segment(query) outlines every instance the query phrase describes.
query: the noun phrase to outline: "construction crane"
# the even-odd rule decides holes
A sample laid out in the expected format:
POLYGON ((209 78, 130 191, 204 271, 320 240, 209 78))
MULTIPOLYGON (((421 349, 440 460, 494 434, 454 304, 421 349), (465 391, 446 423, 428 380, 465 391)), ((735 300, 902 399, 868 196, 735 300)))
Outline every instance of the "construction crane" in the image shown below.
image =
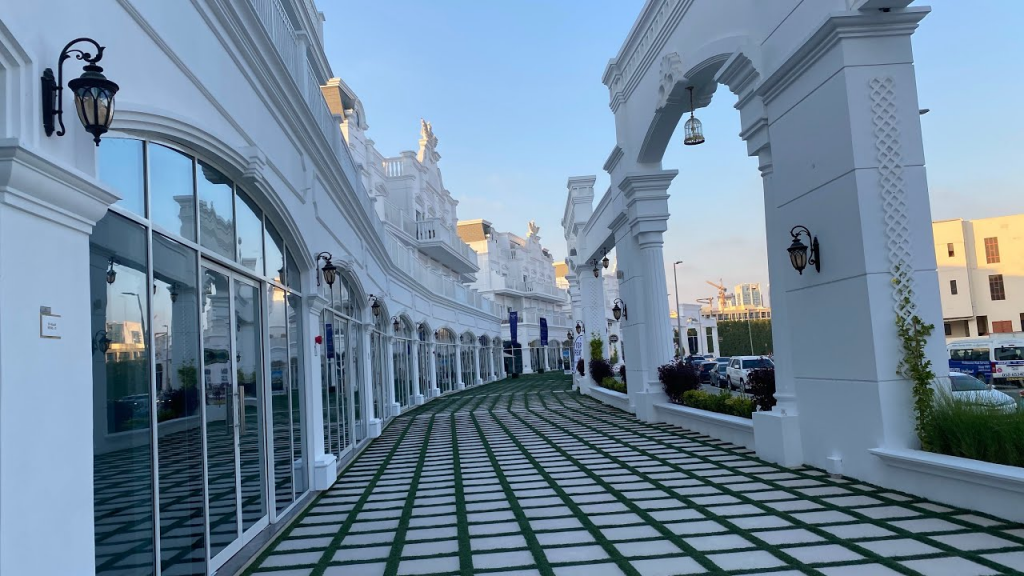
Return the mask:
POLYGON ((698 303, 707 305, 709 309, 709 313, 713 312, 713 308, 712 304, 714 299, 712 298, 700 298, 696 299, 697 304, 698 303))
POLYGON ((718 289, 718 294, 719 310, 724 310, 725 308, 727 290, 723 283, 721 278, 718 284, 710 281, 705 281, 710 285, 718 289))

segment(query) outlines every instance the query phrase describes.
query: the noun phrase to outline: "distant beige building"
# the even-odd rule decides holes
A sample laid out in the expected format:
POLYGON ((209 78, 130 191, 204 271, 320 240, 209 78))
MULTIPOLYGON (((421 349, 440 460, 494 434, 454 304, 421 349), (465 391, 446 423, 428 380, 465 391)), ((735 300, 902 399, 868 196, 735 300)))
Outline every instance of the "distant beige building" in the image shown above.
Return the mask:
POLYGON ((992 333, 1006 333, 1021 332, 1024 319, 1024 214, 973 220, 957 219, 933 222, 933 230, 945 334, 947 338, 982 336, 992 333))

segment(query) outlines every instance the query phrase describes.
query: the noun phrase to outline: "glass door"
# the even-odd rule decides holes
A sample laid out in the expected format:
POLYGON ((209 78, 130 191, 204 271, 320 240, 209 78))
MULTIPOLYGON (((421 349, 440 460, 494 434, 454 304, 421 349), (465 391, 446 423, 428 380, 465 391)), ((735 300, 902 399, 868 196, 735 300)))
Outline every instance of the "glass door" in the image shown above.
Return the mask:
POLYGON ((267 467, 264 432, 264 393, 262 336, 263 332, 261 293, 256 284, 204 263, 202 318, 206 426, 207 430, 207 474, 211 568, 215 570, 257 532, 268 524, 267 467))

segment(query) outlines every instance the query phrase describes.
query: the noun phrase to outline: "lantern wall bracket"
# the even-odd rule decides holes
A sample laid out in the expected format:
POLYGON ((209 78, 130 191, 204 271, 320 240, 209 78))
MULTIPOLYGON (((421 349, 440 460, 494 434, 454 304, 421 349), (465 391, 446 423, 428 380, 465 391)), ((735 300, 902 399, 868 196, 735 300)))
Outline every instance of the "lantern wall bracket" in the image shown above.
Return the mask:
MULTIPOLYGON (((62 93, 64 85, 63 78, 63 63, 74 55, 76 59, 87 63, 85 69, 87 73, 91 71, 101 72, 102 68, 96 65, 103 57, 104 48, 91 38, 81 37, 73 40, 66 45, 61 52, 58 61, 56 79, 52 68, 46 68, 41 78, 42 88, 42 111, 44 130, 48 137, 53 135, 62 136, 66 135, 66 128, 63 121, 63 102, 62 93), (95 54, 71 47, 80 43, 88 43, 95 47, 95 54), (58 124, 60 129, 56 130, 58 124)), ((99 142, 98 134, 95 138, 97 146, 99 142)))
MULTIPOLYGON (((793 247, 802 244, 799 239, 801 235, 806 235, 810 244, 809 254, 806 263, 810 265, 814 266, 816 272, 820 273, 821 263, 819 243, 817 237, 812 234, 807 227, 801 225, 797 225, 792 228, 790 233, 794 243, 793 247)), ((802 275, 803 268, 799 268, 798 272, 802 275)))

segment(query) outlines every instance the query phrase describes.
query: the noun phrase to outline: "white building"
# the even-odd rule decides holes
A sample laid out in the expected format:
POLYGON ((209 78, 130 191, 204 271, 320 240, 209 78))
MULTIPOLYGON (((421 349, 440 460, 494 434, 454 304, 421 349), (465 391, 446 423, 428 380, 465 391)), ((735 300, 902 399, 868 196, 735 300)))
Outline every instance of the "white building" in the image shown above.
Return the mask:
POLYGON ((754 307, 761 307, 764 305, 761 293, 761 288, 759 283, 745 283, 734 286, 735 306, 754 307))
POLYGON ((1024 214, 972 220, 957 219, 934 222, 932 226, 935 245, 935 257, 938 264, 939 284, 942 305, 944 333, 947 338, 982 336, 992 333, 1019 333, 1024 331, 1024 214))
POLYGON ((311 0, 233 0, 222 2, 52 1, 5 3, 0 20, 0 263, 0 575, 232 574, 310 498, 333 483, 341 466, 405 409, 439 395, 501 376, 501 309, 464 284, 477 273, 476 256, 455 236, 456 204, 442 184, 433 129, 424 122, 418 152, 383 159, 367 139, 363 104, 332 72, 323 50, 322 17, 311 0), (69 48, 86 52, 119 87, 109 132, 86 133, 68 88, 44 100, 63 106, 62 122, 43 112, 45 68, 66 81, 82 75, 82 59, 59 60, 67 41, 86 36, 69 48))
POLYGON ((680 303, 678 312, 670 312, 670 317, 673 329, 679 329, 681 334, 685 334, 687 346, 683 349, 687 354, 703 355, 710 354, 720 357, 719 346, 718 320, 715 315, 709 313, 708 308, 698 303, 680 303))
POLYGON ((471 286, 495 302, 500 309, 505 311, 502 322, 502 336, 511 359, 512 350, 516 350, 516 370, 527 374, 542 371, 568 369, 565 351, 569 346, 567 332, 575 326, 569 314, 570 304, 566 290, 557 286, 555 264, 549 251, 541 245, 538 226, 531 221, 525 238, 509 232, 501 232, 494 229, 488 220, 477 219, 458 221, 458 235, 477 253, 480 269, 476 280, 471 286), (511 341, 510 312, 517 312, 517 335, 515 343, 511 341), (541 325, 543 319, 547 327, 547 346, 542 342, 541 325))

